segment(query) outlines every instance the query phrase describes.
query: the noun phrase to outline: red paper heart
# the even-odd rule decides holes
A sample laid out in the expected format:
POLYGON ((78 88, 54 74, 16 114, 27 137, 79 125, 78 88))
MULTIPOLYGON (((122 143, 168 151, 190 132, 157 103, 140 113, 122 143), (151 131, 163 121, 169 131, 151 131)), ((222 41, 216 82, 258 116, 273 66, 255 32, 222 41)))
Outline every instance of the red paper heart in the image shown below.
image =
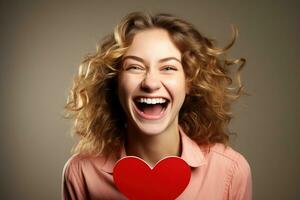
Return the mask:
POLYGON ((158 162, 153 169, 144 161, 137 157, 132 156, 128 156, 121 159, 117 162, 114 168, 113 175, 114 181, 117 187, 125 196, 131 200, 173 200, 181 194, 185 189, 190 181, 191 173, 189 165, 185 161, 178 157, 168 157, 158 162))

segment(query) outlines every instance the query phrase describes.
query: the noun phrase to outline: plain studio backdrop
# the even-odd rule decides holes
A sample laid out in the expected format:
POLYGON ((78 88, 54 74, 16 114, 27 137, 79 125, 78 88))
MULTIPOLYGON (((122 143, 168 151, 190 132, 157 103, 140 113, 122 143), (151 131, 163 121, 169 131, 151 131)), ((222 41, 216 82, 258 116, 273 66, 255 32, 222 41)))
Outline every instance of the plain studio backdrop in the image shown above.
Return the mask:
POLYGON ((267 200, 300 199, 300 156, 299 85, 299 67, 300 5, 299 1, 232 1, 187 1, 117 1, 66 1, 62 2, 46 1, 1 1, 0 23, 1 27, 0 47, 1 69, 0 77, 1 107, 1 123, 0 168, 1 176, 0 199, 38 199, 49 200, 60 199, 62 167, 70 155, 70 149, 74 141, 69 134, 71 129, 71 122, 63 119, 63 109, 73 78, 83 57, 89 52, 94 52, 96 44, 101 38, 112 31, 114 27, 125 14, 134 11, 169 12, 193 23, 205 35, 218 40, 221 47, 226 45, 231 39, 230 25, 234 24, 239 30, 239 36, 235 45, 229 52, 232 58, 246 57, 248 63, 242 72, 242 78, 247 90, 251 95, 242 97, 239 102, 234 104, 234 117, 229 129, 237 134, 232 140, 232 146, 246 157, 252 167, 254 199, 267 200))

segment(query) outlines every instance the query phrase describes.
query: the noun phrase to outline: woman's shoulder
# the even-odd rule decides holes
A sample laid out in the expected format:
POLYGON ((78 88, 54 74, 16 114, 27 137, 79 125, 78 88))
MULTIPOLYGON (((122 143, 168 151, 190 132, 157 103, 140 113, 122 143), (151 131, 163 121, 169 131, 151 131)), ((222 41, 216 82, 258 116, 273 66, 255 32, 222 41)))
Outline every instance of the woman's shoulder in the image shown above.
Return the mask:
POLYGON ((82 165, 93 162, 97 162, 98 160, 98 162, 102 160, 104 161, 104 158, 101 156, 92 155, 88 154, 84 154, 76 153, 78 154, 73 154, 67 161, 65 165, 69 166, 82 165))
POLYGON ((78 174, 78 173, 83 171, 86 168, 95 168, 93 167, 101 168, 104 164, 106 160, 104 156, 95 155, 85 154, 74 154, 67 160, 64 166, 63 171, 65 175, 73 174, 74 173, 78 174))
POLYGON ((252 180, 251 169, 249 164, 245 157, 239 152, 235 150, 231 147, 223 144, 217 143, 211 147, 207 154, 207 158, 208 162, 211 162, 211 165, 215 166, 214 171, 221 174, 225 175, 226 178, 224 179, 227 186, 228 190, 229 199, 252 199, 252 180))
POLYGON ((232 166, 238 168, 240 168, 247 171, 250 171, 250 166, 246 158, 242 154, 231 147, 229 146, 227 146, 221 143, 217 143, 213 145, 207 150, 205 150, 205 152, 207 159, 213 160, 218 162, 227 163, 232 166))

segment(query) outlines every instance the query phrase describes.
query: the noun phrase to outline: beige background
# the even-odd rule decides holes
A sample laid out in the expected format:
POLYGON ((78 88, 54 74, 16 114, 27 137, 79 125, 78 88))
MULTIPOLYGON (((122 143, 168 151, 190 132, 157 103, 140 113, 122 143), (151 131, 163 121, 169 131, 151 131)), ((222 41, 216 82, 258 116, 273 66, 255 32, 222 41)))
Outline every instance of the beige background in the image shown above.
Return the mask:
POLYGON ((1 124, 0 166, 1 178, 0 199, 60 199, 61 175, 63 165, 70 155, 70 149, 73 141, 69 135, 70 123, 62 118, 62 110, 74 75, 81 60, 86 53, 94 50, 97 41, 112 30, 121 17, 129 12, 138 10, 163 11, 175 14, 193 23, 205 34, 218 40, 221 46, 231 39, 230 24, 234 24, 240 29, 240 37, 231 52, 232 57, 246 56, 248 62, 242 73, 244 82, 252 96, 243 98, 234 107, 235 116, 230 128, 239 135, 233 138, 233 146, 245 155, 252 168, 254 187, 254 199, 265 200, 300 199, 300 158, 299 131, 300 127, 299 104, 299 69, 300 3, 295 1, 215 1, 115 1, 67 1, 63 3, 56 3, 49 1, 1 1, 0 19, 1 29, 0 46, 1 52, 0 57, 1 124))

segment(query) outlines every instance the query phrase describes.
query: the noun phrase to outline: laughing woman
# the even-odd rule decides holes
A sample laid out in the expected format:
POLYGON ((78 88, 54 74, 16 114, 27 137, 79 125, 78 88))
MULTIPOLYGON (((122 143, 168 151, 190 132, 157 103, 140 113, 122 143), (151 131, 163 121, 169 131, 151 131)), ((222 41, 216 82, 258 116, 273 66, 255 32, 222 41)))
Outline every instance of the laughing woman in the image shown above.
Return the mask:
POLYGON ((203 199, 216 200, 247 200, 251 199, 252 193, 251 171, 248 163, 242 155, 228 146, 229 134, 226 128, 232 117, 230 113, 230 104, 242 94, 242 87, 240 83, 239 72, 245 61, 241 59, 232 61, 225 59, 225 52, 233 45, 234 41, 223 49, 216 48, 213 41, 203 36, 189 23, 168 14, 158 14, 153 16, 145 13, 130 13, 116 27, 113 33, 104 39, 95 53, 87 56, 80 66, 79 74, 75 77, 73 86, 66 107, 70 117, 75 120, 74 126, 75 134, 79 136, 79 141, 74 150, 74 154, 65 165, 63 175, 63 199, 111 199, 121 200, 127 198, 115 188, 112 174, 115 163, 121 158, 127 156, 135 156, 139 157, 152 166, 166 156, 179 156, 191 167, 191 178, 186 190, 176 199, 189 200, 203 199), (239 85, 235 91, 230 87, 232 83, 230 65, 241 64, 236 75, 239 85))

